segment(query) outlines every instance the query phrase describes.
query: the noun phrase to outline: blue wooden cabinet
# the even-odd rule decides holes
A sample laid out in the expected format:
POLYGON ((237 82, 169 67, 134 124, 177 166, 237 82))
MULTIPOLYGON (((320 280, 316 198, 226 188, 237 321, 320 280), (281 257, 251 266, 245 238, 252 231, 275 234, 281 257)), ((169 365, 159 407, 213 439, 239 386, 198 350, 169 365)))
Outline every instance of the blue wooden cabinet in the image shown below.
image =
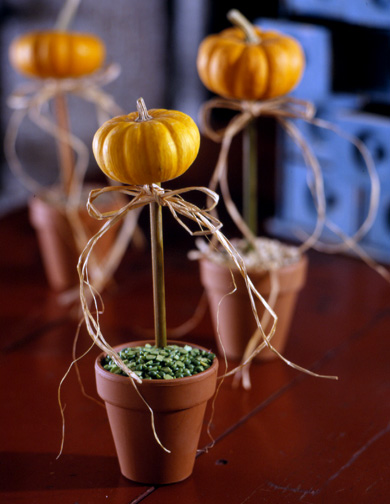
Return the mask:
MULTIPOLYGON (((292 17, 299 15, 299 20, 256 20, 257 24, 265 29, 279 30, 296 38, 302 43, 307 59, 307 67, 301 83, 291 95, 312 102, 316 108, 316 118, 327 120, 346 133, 363 141, 374 160, 381 186, 378 213, 372 228, 359 244, 374 258, 385 263, 390 263, 390 117, 387 111, 390 100, 390 79, 387 85, 386 75, 390 76, 389 58, 390 54, 390 0, 286 0, 283 11, 292 17), (336 19, 347 24, 365 25, 363 35, 372 37, 372 42, 368 45, 369 53, 364 56, 377 66, 378 74, 386 76, 378 83, 374 74, 371 80, 362 74, 360 83, 358 71, 351 89, 338 90, 332 73, 337 49, 334 42, 330 19, 336 19), (310 19, 311 26, 302 21, 305 15, 310 19), (376 105, 375 113, 369 111, 372 104, 376 105), (372 87, 367 88, 367 82, 372 82, 372 87), (320 20, 317 25, 312 18, 320 20), (329 23, 319 23, 325 19, 329 23), (356 92, 360 88, 365 91, 356 92)), ((370 193, 370 179, 364 161, 355 146, 334 132, 300 120, 294 120, 295 124, 320 162, 323 174, 328 217, 346 234, 353 235, 365 219, 368 209, 370 193)), ((308 185, 308 172, 300 149, 283 130, 279 129, 277 137, 277 214, 269 227, 275 234, 292 238, 296 237, 298 228, 311 233, 316 222, 316 212, 308 185)), ((332 243, 336 239, 331 232, 325 232, 321 238, 332 243)))
POLYGON ((314 16, 325 17, 345 21, 352 23, 388 29, 390 25, 390 0, 284 0, 284 7, 286 11, 292 14, 300 14, 314 16))

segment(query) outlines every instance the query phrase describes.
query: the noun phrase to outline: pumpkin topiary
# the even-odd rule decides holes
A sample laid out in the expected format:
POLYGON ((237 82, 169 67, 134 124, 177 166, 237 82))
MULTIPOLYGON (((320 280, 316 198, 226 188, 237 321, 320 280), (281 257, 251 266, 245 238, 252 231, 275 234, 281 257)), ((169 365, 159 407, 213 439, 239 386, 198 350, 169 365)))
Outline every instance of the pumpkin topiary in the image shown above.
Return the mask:
POLYGON ((63 78, 75 78, 92 73, 102 66, 105 56, 105 46, 101 39, 90 34, 60 31, 38 31, 25 34, 15 39, 10 46, 9 55, 11 63, 16 70, 29 77, 62 79, 63 78))
POLYGON ((111 186, 101 191, 91 191, 88 208, 93 211, 92 202, 99 193, 113 190, 123 192, 133 198, 119 211, 105 214, 109 219, 94 238, 90 239, 80 257, 78 264, 81 303, 88 331, 93 340, 104 352, 95 363, 97 389, 99 396, 105 401, 122 474, 129 479, 146 484, 166 484, 181 481, 192 473, 207 400, 215 393, 218 363, 214 354, 202 348, 167 340, 165 297, 163 231, 162 222, 162 206, 167 207, 178 222, 193 234, 181 220, 180 214, 198 223, 201 229, 198 233, 206 233, 202 226, 215 229, 205 212, 186 202, 180 193, 190 189, 171 191, 159 187, 161 182, 177 177, 186 171, 196 158, 200 143, 200 135, 197 127, 191 118, 183 113, 161 109, 147 111, 144 101, 141 97, 137 102, 137 111, 108 121, 97 131, 93 140, 93 150, 97 163, 107 176, 130 186, 111 186), (89 312, 89 305, 96 303, 97 299, 89 283, 87 267, 90 254, 97 240, 130 211, 149 205, 150 219, 155 341, 132 342, 120 347, 110 347, 104 339, 99 324, 99 317, 89 312), (89 287, 93 302, 84 293, 85 286, 89 287), (144 421, 149 410, 151 417, 151 425, 144 421), (128 377, 134 380, 133 385, 128 377))
POLYGON ((181 112, 162 109, 147 110, 144 102, 141 97, 137 102, 137 112, 133 112, 127 115, 116 117, 104 123, 96 133, 93 140, 93 151, 97 162, 102 171, 113 180, 126 184, 134 185, 157 184, 178 177, 188 169, 195 159, 198 153, 200 144, 200 134, 195 122, 187 115, 181 112))
POLYGON ((253 25, 236 10, 231 10, 228 15, 229 20, 239 26, 225 29, 221 33, 208 36, 203 40, 198 49, 197 66, 199 76, 205 86, 213 92, 223 97, 240 100, 257 100, 273 98, 287 94, 299 83, 305 66, 304 53, 299 43, 291 37, 271 31, 263 31, 253 25))

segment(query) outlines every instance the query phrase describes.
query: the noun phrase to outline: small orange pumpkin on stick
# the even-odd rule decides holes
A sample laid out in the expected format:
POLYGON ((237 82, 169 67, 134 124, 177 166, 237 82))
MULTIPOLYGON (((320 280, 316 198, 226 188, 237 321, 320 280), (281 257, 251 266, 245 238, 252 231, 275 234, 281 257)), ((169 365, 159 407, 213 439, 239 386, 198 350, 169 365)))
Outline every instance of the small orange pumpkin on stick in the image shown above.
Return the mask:
POLYGON ((206 37, 199 46, 197 61, 197 67, 199 76, 204 85, 213 92, 223 97, 240 100, 260 100, 278 97, 289 93, 299 82, 302 76, 305 65, 304 53, 299 43, 289 36, 271 31, 263 31, 252 25, 238 10, 230 10, 227 17, 236 26, 206 37))
MULTIPOLYGON (((90 74, 102 67, 105 57, 105 45, 100 38, 90 34, 71 32, 62 30, 55 30, 37 31, 24 34, 14 40, 9 49, 9 58, 12 66, 23 75, 32 78, 61 80, 66 79, 76 79, 90 74)), ((60 91, 55 97, 54 101, 56 117, 58 125, 63 132, 64 141, 58 142, 58 152, 61 169, 62 186, 66 197, 71 194, 74 181, 74 156, 69 140, 69 117, 65 94, 60 91)))
POLYGON ((27 33, 17 38, 11 44, 9 53, 11 63, 20 73, 29 77, 62 79, 67 78, 75 78, 90 74, 102 66, 105 56, 105 46, 101 39, 91 34, 50 30, 27 33))
POLYGON ((141 97, 137 102, 137 112, 133 112, 127 115, 116 117, 106 122, 96 133, 93 140, 93 151, 98 164, 102 171, 113 180, 126 184, 134 185, 157 184, 176 178, 185 172, 194 161, 198 153, 200 142, 199 130, 193 120, 187 115, 179 111, 160 109, 147 110, 144 102, 141 97))
MULTIPOLYGON (((136 112, 114 118, 103 124, 95 134, 93 141, 93 151, 97 162, 102 171, 113 180, 126 184, 139 186, 157 184, 178 177, 190 167, 198 154, 200 143, 200 134, 195 122, 187 115, 181 112, 162 109, 147 110, 143 98, 138 98, 136 112)), ((164 274, 163 232, 162 225, 162 207, 156 202, 151 202, 150 208, 151 242, 152 254, 155 332, 156 347, 164 347, 167 343, 164 274)))
MULTIPOLYGON (((247 101, 258 101, 281 97, 289 92, 300 82, 305 66, 304 53, 299 43, 294 39, 283 34, 269 31, 263 31, 253 25, 237 10, 228 11, 227 18, 236 26, 224 30, 220 33, 207 36, 200 45, 198 50, 197 67, 200 79, 209 90, 228 100, 247 101)), ((243 130, 243 213, 244 221, 253 235, 257 235, 257 172, 258 168, 257 151, 257 136, 256 121, 251 120, 243 130)))

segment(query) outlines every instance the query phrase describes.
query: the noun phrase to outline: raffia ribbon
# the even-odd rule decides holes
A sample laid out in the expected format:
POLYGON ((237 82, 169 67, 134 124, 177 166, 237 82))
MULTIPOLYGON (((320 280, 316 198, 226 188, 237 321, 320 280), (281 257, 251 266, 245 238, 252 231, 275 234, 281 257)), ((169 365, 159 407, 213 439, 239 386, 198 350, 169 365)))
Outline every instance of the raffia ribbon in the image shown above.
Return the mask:
MULTIPOLYGON (((330 253, 344 252, 350 249, 368 265, 380 274, 386 281, 390 282, 390 273, 382 266, 372 259, 358 243, 371 227, 376 217, 379 203, 380 182, 372 156, 362 141, 329 122, 315 117, 315 106, 310 102, 290 97, 282 97, 260 102, 237 101, 220 98, 215 98, 205 103, 200 110, 200 122, 203 133, 216 142, 221 143, 221 148, 217 163, 208 188, 215 191, 219 185, 227 210, 237 227, 256 251, 256 238, 246 224, 231 197, 228 182, 227 170, 229 150, 233 139, 252 120, 261 116, 274 117, 295 143, 299 146, 306 164, 313 176, 313 181, 308 182, 317 213, 316 224, 311 234, 300 233, 302 242, 298 249, 301 254, 310 248, 330 253), (316 156, 297 127, 290 119, 300 119, 316 126, 333 132, 353 144, 359 151, 366 165, 371 184, 369 208, 365 219, 353 236, 348 236, 334 223, 328 219, 326 212, 326 202, 321 167, 316 156), (216 130, 211 127, 211 112, 217 108, 233 110, 239 112, 230 121, 225 129, 216 130), (325 227, 334 233, 342 242, 333 244, 321 242, 320 237, 325 227)), ((235 376, 236 382, 242 378, 243 388, 250 388, 249 365, 243 366, 252 360, 249 356, 259 353, 265 346, 262 335, 257 328, 249 341, 242 359, 242 365, 235 376)), ((274 307, 278 297, 278 283, 275 271, 270 271, 271 279, 271 292, 268 301, 269 306, 274 307)), ((267 326, 269 313, 265 311, 262 321, 263 328, 267 326)))
POLYGON ((119 115, 122 111, 111 96, 103 91, 101 87, 116 79, 120 73, 120 67, 116 64, 112 64, 92 75, 73 79, 48 79, 31 81, 22 86, 11 94, 6 103, 14 110, 7 128, 5 138, 5 152, 9 166, 13 172, 21 181, 30 192, 39 194, 45 192, 46 198, 55 204, 58 200, 58 195, 45 188, 26 172, 19 159, 16 150, 16 143, 20 127, 26 116, 43 131, 58 141, 69 145, 77 155, 74 171, 74 176, 71 184, 69 204, 78 204, 80 199, 83 180, 88 166, 89 156, 89 149, 82 140, 69 132, 60 128, 55 121, 44 113, 45 106, 56 96, 64 94, 73 94, 95 104, 97 112, 98 122, 100 124, 113 114, 119 115))
MULTIPOLYGON (((88 167, 89 157, 89 149, 82 140, 68 131, 61 129, 52 117, 48 117, 45 113, 45 106, 58 95, 65 94, 72 94, 92 103, 96 106, 98 125, 114 115, 123 114, 122 110, 116 103, 112 96, 104 92, 101 87, 108 84, 117 78, 120 73, 120 66, 116 64, 111 64, 89 76, 71 79, 53 79, 37 80, 26 84, 14 92, 8 99, 8 105, 14 110, 9 122, 5 137, 5 153, 10 168, 16 176, 32 194, 37 194, 64 214, 72 230, 79 254, 89 239, 87 231, 80 217, 79 212, 85 174, 88 167), (44 187, 28 174, 18 157, 16 149, 16 143, 20 127, 26 116, 41 129, 56 140, 69 145, 77 155, 72 179, 69 194, 65 201, 61 198, 56 187, 44 187)), ((96 288, 100 290, 107 284, 118 265, 128 245, 129 240, 136 231, 138 214, 136 211, 126 220, 111 249, 102 262, 94 261, 91 273, 96 288)), ((77 291, 71 290, 61 294, 60 300, 65 303, 72 302, 77 295, 77 291)))
POLYGON ((333 124, 327 121, 315 117, 315 106, 310 102, 289 97, 283 97, 260 102, 253 102, 230 100, 219 98, 212 99, 203 105, 200 112, 200 118, 202 131, 213 140, 221 143, 221 150, 209 187, 214 191, 220 185, 222 194, 228 211, 236 225, 249 242, 253 243, 255 238, 247 226, 230 196, 227 179, 227 163, 230 146, 233 138, 253 119, 262 116, 274 117, 281 125, 287 133, 300 148, 306 164, 313 174, 313 182, 309 184, 317 212, 317 219, 315 227, 310 236, 302 234, 304 241, 299 248, 302 253, 310 248, 332 253, 341 252, 351 249, 364 261, 390 282, 390 274, 385 268, 375 262, 358 244, 361 239, 371 227, 376 217, 379 203, 380 187, 379 179, 374 162, 370 153, 362 141, 333 124), (369 206, 366 217, 353 236, 347 236, 336 224, 329 220, 326 214, 326 204, 322 172, 318 160, 296 125, 288 119, 301 119, 315 126, 332 131, 336 134, 353 144, 359 151, 366 165, 371 185, 369 206), (216 108, 230 109, 239 112, 229 123, 227 127, 217 131, 212 128, 210 119, 211 113, 216 108), (340 239, 342 243, 321 243, 320 236, 325 226, 340 239))
MULTIPOLYGON (((222 223, 210 213, 215 207, 219 198, 215 192, 206 187, 191 187, 174 190, 166 190, 154 184, 141 186, 120 186, 108 187, 91 191, 87 205, 90 215, 98 219, 106 221, 98 232, 91 238, 80 256, 78 264, 78 271, 80 282, 80 298, 87 329, 94 343, 103 351, 112 357, 123 371, 135 381, 139 382, 139 377, 133 373, 122 363, 118 355, 105 339, 101 331, 99 321, 99 308, 95 290, 89 281, 88 272, 88 261, 94 246, 103 235, 126 216, 131 211, 155 202, 168 208, 175 219, 191 236, 213 236, 229 256, 244 280, 256 325, 262 337, 262 343, 256 347, 250 356, 240 367, 245 365, 266 346, 287 364, 295 369, 302 371, 314 376, 320 376, 293 363, 282 356, 272 345, 271 340, 276 330, 277 316, 267 302, 256 289, 248 274, 246 266, 241 256, 232 244, 221 231, 222 223), (102 193, 118 191, 130 197, 131 201, 119 210, 102 213, 92 204, 102 193), (207 209, 202 209, 184 199, 183 195, 192 191, 203 192, 211 202, 207 209), (273 320, 272 326, 268 334, 264 332, 255 303, 256 297, 268 312, 273 320), (184 219, 194 222, 198 228, 195 232, 187 225, 184 219)), ((234 369, 229 374, 235 373, 234 369)))
MULTIPOLYGON (((202 187, 191 187, 174 190, 165 190, 156 184, 140 186, 120 186, 108 187, 91 191, 87 205, 90 215, 97 219, 106 221, 101 228, 89 241, 80 256, 77 267, 80 283, 80 300, 87 330, 93 342, 106 354, 110 356, 130 379, 133 386, 149 411, 151 416, 151 424, 155 439, 162 449, 169 452, 160 441, 156 430, 153 410, 142 395, 137 386, 142 380, 124 364, 119 355, 106 340, 101 330, 99 319, 104 307, 99 306, 100 295, 90 283, 88 271, 88 264, 91 253, 95 245, 102 236, 123 219, 130 212, 155 202, 160 205, 168 208, 177 222, 192 236, 213 236, 227 253, 244 279, 249 299, 258 330, 262 336, 262 343, 256 348, 248 359, 233 371, 219 378, 223 377, 235 372, 250 362, 253 357, 265 346, 275 352, 277 356, 294 369, 302 371, 313 376, 321 376, 309 370, 303 368, 285 359, 272 345, 271 340, 276 330, 277 316, 267 302, 256 289, 249 277, 244 261, 234 247, 221 231, 222 223, 210 213, 218 203, 219 196, 208 188, 202 187), (101 194, 118 191, 130 197, 130 201, 121 209, 103 213, 99 211, 93 203, 101 194), (211 203, 208 208, 202 209, 185 200, 183 196, 192 191, 203 192, 211 203), (273 320, 272 326, 268 334, 265 334, 257 312, 255 297, 260 301, 273 320), (196 224, 198 229, 194 231, 185 223, 184 218, 196 224)), ((328 378, 337 379, 333 376, 322 376, 328 378)))

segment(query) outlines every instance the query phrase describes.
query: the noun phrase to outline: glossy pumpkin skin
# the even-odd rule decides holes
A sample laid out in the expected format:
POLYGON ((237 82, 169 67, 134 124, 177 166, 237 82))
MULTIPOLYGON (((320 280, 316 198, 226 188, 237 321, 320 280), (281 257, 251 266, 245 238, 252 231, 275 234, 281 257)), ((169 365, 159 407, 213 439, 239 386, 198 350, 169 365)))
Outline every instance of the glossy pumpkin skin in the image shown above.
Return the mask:
POLYGON ((126 184, 135 185, 143 185, 163 182, 178 177, 188 169, 195 159, 198 153, 200 144, 200 136, 198 128, 193 120, 187 115, 181 112, 162 109, 152 109, 147 112, 152 119, 144 121, 137 121, 138 113, 134 112, 127 115, 116 117, 104 123, 96 133, 93 140, 93 151, 97 162, 102 171, 113 180, 126 184))
POLYGON ((12 66, 21 73, 29 77, 62 79, 63 78, 75 78, 92 73, 102 66, 105 56, 105 45, 99 38, 89 34, 53 31, 40 31, 25 34, 14 40, 10 46, 9 55, 12 66))
POLYGON ((220 33, 206 37, 199 46, 197 61, 198 74, 204 85, 213 92, 223 97, 241 100, 259 100, 280 97, 290 92, 299 82, 303 73, 305 64, 304 54, 300 45, 295 39, 280 33, 268 31, 263 31, 256 27, 252 27, 260 40, 255 43, 248 43, 243 31, 236 26, 225 30, 220 33))

